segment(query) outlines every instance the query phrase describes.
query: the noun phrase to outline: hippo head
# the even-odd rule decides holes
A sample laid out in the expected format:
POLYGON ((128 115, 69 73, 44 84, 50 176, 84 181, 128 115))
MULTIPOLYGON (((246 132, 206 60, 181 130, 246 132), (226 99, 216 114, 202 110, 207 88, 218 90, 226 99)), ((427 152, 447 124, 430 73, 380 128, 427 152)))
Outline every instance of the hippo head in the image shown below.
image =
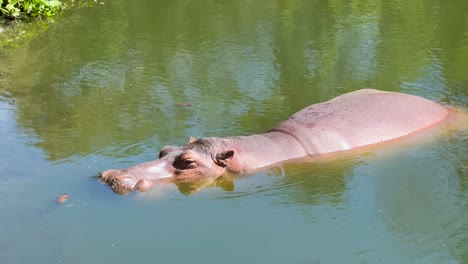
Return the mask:
POLYGON ((111 169, 105 171, 100 174, 100 180, 108 184, 112 188, 115 193, 124 194, 136 190, 144 192, 152 187, 158 182, 173 181, 177 182, 184 181, 193 181, 205 178, 215 178, 222 175, 228 170, 234 156, 234 150, 227 147, 227 140, 219 138, 204 138, 197 140, 191 138, 188 144, 182 147, 168 146, 162 148, 159 155, 159 159, 134 166, 126 169, 120 170, 111 169))

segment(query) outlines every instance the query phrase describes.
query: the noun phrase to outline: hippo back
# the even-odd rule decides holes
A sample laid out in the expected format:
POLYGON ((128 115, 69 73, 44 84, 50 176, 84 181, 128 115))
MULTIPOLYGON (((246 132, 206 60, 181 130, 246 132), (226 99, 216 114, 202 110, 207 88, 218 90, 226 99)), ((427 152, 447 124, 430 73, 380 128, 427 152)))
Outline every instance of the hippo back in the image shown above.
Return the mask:
POLYGON ((379 91, 371 89, 364 89, 342 95, 326 102, 315 104, 301 110, 293 115, 287 120, 277 125, 272 131, 280 131, 293 136, 302 144, 309 154, 321 154, 345 150, 382 142, 411 134, 432 126, 442 121, 448 116, 449 112, 445 107, 420 97, 400 93, 379 91))

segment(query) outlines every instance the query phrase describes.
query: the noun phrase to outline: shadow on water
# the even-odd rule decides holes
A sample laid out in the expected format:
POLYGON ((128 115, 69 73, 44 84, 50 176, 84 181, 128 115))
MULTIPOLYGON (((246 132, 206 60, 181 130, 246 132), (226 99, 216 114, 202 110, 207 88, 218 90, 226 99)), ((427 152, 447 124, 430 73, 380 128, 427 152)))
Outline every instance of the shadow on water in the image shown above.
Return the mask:
POLYGON ((236 181, 250 181, 250 179, 243 179, 247 177, 257 177, 258 183, 245 186, 241 183, 240 191, 236 191, 234 187, 230 193, 219 194, 216 198, 223 199, 229 199, 247 196, 277 196, 285 198, 283 204, 298 204, 315 205, 329 202, 337 204, 341 202, 341 198, 346 188, 346 178, 355 166, 362 162, 357 159, 343 158, 337 160, 325 162, 310 161, 291 164, 285 164, 281 166, 272 168, 264 172, 258 173, 251 176, 246 176, 236 181), (260 178, 267 178, 262 180, 260 178))

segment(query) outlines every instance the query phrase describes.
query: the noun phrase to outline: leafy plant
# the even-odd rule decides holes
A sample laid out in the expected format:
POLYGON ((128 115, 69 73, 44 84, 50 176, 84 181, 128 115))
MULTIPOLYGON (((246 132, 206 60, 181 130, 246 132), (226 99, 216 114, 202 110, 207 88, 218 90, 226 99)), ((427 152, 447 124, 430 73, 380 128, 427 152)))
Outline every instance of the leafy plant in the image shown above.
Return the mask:
POLYGON ((0 7, 0 10, 4 16, 11 18, 14 18, 20 15, 20 9, 16 7, 18 0, 6 0, 4 1, 2 0, 0 7))
POLYGON ((23 14, 33 17, 44 16, 48 17, 57 14, 63 7, 62 3, 58 0, 0 0, 0 13, 4 16, 8 18, 13 19, 17 18, 23 14))

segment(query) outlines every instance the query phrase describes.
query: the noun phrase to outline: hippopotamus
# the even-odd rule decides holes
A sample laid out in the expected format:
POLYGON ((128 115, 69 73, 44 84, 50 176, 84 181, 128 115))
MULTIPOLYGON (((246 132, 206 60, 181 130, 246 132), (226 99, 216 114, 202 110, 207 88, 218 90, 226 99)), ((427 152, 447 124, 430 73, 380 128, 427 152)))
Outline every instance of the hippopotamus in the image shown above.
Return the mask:
POLYGON ((186 146, 166 146, 161 149, 158 159, 120 170, 112 169, 100 173, 100 180, 111 186, 114 192, 123 194, 136 190, 144 192, 161 182, 173 182, 218 177, 225 174, 244 174, 272 166, 279 163, 306 157, 346 152, 363 147, 389 141, 419 132, 442 122, 450 115, 451 110, 444 106, 420 97, 407 94, 369 89, 363 89, 341 95, 328 101, 311 105, 297 112, 265 133, 244 136, 222 137, 191 138, 186 146))

